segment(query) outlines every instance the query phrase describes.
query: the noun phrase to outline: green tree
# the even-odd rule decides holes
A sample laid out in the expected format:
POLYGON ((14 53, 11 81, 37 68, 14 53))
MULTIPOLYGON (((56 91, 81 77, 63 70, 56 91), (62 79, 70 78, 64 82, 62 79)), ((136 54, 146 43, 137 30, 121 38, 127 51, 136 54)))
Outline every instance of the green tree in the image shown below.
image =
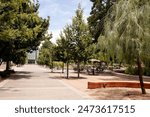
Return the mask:
POLYGON ((150 59, 149 60, 150 53, 149 49, 150 33, 149 35, 150 29, 150 4, 149 0, 142 0, 144 1, 138 0, 122 0, 112 8, 111 17, 108 16, 106 19, 105 30, 105 37, 101 36, 99 40, 101 45, 105 44, 105 46, 100 46, 107 50, 108 54, 114 57, 114 53, 118 53, 116 55, 119 59, 123 60, 127 63, 133 65, 137 64, 138 69, 139 77, 142 93, 144 94, 146 93, 143 80, 142 73, 142 64, 144 63, 146 64, 150 59), (111 19, 113 16, 114 20, 111 19))
POLYGON ((39 51, 39 53, 38 62, 37 60, 38 64, 43 65, 45 65, 51 68, 52 70, 53 66, 53 45, 50 40, 51 37, 49 35, 47 38, 42 45, 42 46, 39 51))
MULTIPOLYGON (((8 61, 12 61, 14 56, 13 53, 19 53, 20 51, 20 49, 24 51, 29 51, 36 50, 39 45, 45 38, 45 34, 48 28, 49 24, 49 17, 48 19, 44 19, 38 16, 38 13, 39 3, 32 0, 25 0, 27 1, 21 0, 0 0, 0 58, 8 63, 10 62, 8 61)), ((6 70, 10 69, 9 68, 9 64, 7 64, 6 70)))
POLYGON ((57 53, 56 51, 57 59, 60 61, 62 61, 67 64, 67 78, 69 78, 69 63, 72 58, 73 47, 72 43, 71 39, 72 41, 72 34, 73 36, 72 31, 73 33, 71 26, 72 25, 67 25, 60 34, 60 35, 57 41, 57 48, 56 46, 57 53))
MULTIPOLYGON (((65 38, 63 35, 63 33, 61 32, 58 39, 57 40, 56 45, 54 50, 55 50, 54 54, 56 62, 57 61, 62 61, 63 63, 62 73, 64 73, 64 63, 67 63, 67 59, 66 54, 67 56, 66 52, 67 48, 68 48, 66 39, 65 38)), ((68 74, 67 77, 68 79, 68 74)))
POLYGON ((71 43, 73 48, 73 52, 72 57, 73 55, 73 60, 74 60, 76 64, 77 62, 78 75, 78 79, 80 76, 80 64, 82 61, 86 62, 89 58, 90 55, 89 48, 88 48, 91 43, 91 37, 89 33, 88 26, 85 22, 83 18, 83 10, 80 5, 79 3, 78 10, 77 8, 76 13, 72 20, 72 22, 71 26, 73 34, 71 39, 71 43))
POLYGON ((67 79, 69 74, 68 70, 69 66, 69 61, 72 60, 76 63, 77 63, 78 75, 78 79, 80 76, 80 63, 82 62, 86 62, 89 58, 92 53, 93 52, 88 50, 90 50, 91 39, 91 36, 88 29, 88 25, 85 22, 83 16, 83 10, 79 4, 77 11, 76 9, 76 11, 75 15, 72 19, 72 23, 71 24, 66 26, 63 30, 64 31, 60 34, 60 38, 57 41, 57 50, 58 55, 56 56, 60 57, 62 57, 58 59, 61 60, 67 63, 67 79))
POLYGON ((93 42, 97 42, 100 35, 103 34, 104 30, 104 20, 107 13, 110 8, 116 0, 90 0, 93 4, 90 14, 90 15, 88 19, 89 28, 93 38, 93 42))
POLYGON ((19 50, 21 51, 16 51, 18 52, 14 53, 13 54, 12 62, 18 65, 19 64, 23 65, 24 64, 26 63, 27 57, 27 52, 23 50, 19 50))

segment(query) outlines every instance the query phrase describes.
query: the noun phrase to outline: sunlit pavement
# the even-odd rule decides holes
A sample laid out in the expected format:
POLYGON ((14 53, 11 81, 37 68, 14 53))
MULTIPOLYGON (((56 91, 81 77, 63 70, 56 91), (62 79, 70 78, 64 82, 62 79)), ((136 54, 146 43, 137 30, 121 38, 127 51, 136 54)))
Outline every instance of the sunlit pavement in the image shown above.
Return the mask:
POLYGON ((16 72, 16 74, 12 75, 12 77, 0 83, 0 99, 9 99, 16 100, 20 99, 27 100, 56 100, 78 100, 91 99, 90 97, 82 92, 81 92, 65 83, 64 82, 57 79, 54 79, 50 78, 49 74, 50 70, 46 68, 41 67, 37 65, 25 65, 21 67, 14 67, 14 69, 16 72))

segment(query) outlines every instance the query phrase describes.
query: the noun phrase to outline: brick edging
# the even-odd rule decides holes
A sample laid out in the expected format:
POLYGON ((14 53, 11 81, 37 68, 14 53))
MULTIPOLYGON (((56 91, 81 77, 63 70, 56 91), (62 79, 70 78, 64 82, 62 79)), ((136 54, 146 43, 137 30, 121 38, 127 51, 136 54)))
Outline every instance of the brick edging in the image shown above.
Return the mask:
MULTIPOLYGON (((100 82, 88 82, 88 89, 104 88, 111 87, 118 87, 133 88, 140 88, 140 83, 135 81, 112 81, 110 82, 104 81, 100 82)), ((150 89, 150 83, 149 82, 145 82, 145 84, 144 82, 145 88, 150 89)))

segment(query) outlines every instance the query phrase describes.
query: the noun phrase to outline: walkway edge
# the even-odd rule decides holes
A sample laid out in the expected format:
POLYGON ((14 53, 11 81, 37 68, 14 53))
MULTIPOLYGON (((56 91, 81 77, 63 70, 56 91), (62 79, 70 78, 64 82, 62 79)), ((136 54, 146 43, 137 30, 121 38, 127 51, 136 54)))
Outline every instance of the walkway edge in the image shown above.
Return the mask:
POLYGON ((70 89, 74 91, 83 98, 89 100, 94 100, 92 97, 85 93, 83 93, 83 92, 78 90, 70 85, 69 85, 63 81, 58 80, 60 81, 58 82, 60 82, 64 85, 70 89))
POLYGON ((9 79, 6 79, 0 82, 0 89, 2 87, 10 81, 9 79))

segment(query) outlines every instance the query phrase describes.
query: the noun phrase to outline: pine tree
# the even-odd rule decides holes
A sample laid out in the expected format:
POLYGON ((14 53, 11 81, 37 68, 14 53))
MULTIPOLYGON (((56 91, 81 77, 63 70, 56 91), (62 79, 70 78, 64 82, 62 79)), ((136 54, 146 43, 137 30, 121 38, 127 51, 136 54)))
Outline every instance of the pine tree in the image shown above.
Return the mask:
MULTIPOLYGON (((2 60, 7 62, 12 61, 14 54, 19 52, 21 48, 24 51, 29 51, 36 50, 39 45, 44 38, 49 25, 49 17, 48 19, 44 19, 38 16, 38 13, 39 3, 31 0, 25 0, 27 1, 21 0, 0 0, 0 57, 2 60)), ((7 70, 9 69, 7 65, 7 70)))
POLYGON ((89 28, 93 38, 93 42, 97 42, 100 35, 103 35, 104 29, 104 20, 107 13, 110 8, 116 0, 90 0, 93 4, 90 14, 90 17, 88 19, 89 28))

